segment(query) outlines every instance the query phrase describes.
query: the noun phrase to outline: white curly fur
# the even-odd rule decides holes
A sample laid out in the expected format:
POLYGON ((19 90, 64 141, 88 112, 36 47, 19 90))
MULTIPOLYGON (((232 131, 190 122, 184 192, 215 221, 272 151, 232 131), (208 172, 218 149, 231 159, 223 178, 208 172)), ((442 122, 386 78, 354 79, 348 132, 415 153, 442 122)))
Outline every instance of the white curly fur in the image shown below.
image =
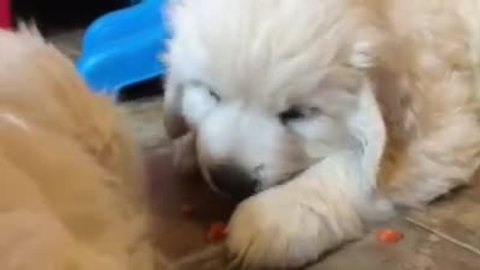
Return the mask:
POLYGON ((415 206, 421 205, 459 185, 467 183, 480 163, 480 130, 474 93, 478 84, 480 27, 480 0, 449 1, 380 0, 185 0, 175 6, 173 21, 174 36, 166 58, 169 66, 165 104, 167 111, 167 127, 175 137, 190 132, 190 142, 197 144, 195 154, 208 180, 208 168, 220 162, 229 161, 251 173, 255 172, 259 183, 259 193, 247 199, 239 205, 230 222, 228 246, 246 266, 299 266, 315 259, 322 253, 348 240, 360 237, 368 222, 390 216, 392 204, 415 206), (278 115, 292 106, 300 106, 310 113, 301 118, 282 124, 278 115))

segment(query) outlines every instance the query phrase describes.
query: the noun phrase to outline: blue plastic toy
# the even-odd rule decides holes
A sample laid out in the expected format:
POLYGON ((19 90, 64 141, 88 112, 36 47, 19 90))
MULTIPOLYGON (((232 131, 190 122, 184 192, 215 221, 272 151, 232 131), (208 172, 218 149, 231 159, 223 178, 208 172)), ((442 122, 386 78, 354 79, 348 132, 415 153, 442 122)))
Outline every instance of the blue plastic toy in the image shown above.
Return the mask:
POLYGON ((169 36, 167 25, 166 7, 169 0, 146 0, 131 7, 109 13, 95 21, 87 30, 84 37, 82 48, 82 53, 76 64, 78 71, 93 91, 99 93, 114 96, 118 96, 120 90, 128 86, 154 78, 159 77, 165 73, 165 67, 160 61, 160 56, 164 53, 166 48, 165 43, 169 36))

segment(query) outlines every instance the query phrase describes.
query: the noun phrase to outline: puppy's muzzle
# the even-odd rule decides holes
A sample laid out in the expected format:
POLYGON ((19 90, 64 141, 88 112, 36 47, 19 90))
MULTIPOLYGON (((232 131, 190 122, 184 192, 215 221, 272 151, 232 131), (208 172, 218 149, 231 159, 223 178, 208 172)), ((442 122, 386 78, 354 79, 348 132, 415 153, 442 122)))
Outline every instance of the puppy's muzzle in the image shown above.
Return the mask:
POLYGON ((212 183, 219 191, 237 200, 242 200, 256 193, 259 181, 253 177, 248 173, 240 168, 234 166, 223 165, 213 167, 208 169, 212 183))

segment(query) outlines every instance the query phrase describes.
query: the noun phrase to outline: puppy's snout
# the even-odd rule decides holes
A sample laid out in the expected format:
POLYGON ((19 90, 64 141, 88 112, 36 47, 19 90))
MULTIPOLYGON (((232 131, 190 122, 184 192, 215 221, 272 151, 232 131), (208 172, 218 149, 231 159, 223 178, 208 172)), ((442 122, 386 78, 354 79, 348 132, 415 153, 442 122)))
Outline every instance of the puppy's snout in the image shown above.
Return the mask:
POLYGON ((227 194, 233 198, 238 200, 242 200, 254 194, 257 189, 258 181, 246 171, 234 166, 221 165, 209 169, 210 178, 214 186, 220 191, 227 194))

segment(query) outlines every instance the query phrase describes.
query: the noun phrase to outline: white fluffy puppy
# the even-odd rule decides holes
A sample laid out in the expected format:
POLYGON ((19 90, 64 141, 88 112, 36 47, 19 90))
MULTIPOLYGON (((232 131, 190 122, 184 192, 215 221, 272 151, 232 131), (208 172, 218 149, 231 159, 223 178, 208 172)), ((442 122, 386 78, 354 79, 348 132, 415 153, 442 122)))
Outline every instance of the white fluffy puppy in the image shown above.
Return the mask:
POLYGON ((184 0, 174 6, 173 25, 174 36, 167 57, 169 67, 165 100, 167 128, 174 139, 187 134, 183 155, 194 155, 208 183, 220 192, 242 200, 229 224, 228 247, 248 266, 282 267, 303 265, 343 242, 360 237, 370 221, 388 216, 393 205, 419 206, 457 186, 468 182, 480 161, 480 130, 473 93, 479 76, 480 0, 437 0, 429 1, 407 0, 184 0))

